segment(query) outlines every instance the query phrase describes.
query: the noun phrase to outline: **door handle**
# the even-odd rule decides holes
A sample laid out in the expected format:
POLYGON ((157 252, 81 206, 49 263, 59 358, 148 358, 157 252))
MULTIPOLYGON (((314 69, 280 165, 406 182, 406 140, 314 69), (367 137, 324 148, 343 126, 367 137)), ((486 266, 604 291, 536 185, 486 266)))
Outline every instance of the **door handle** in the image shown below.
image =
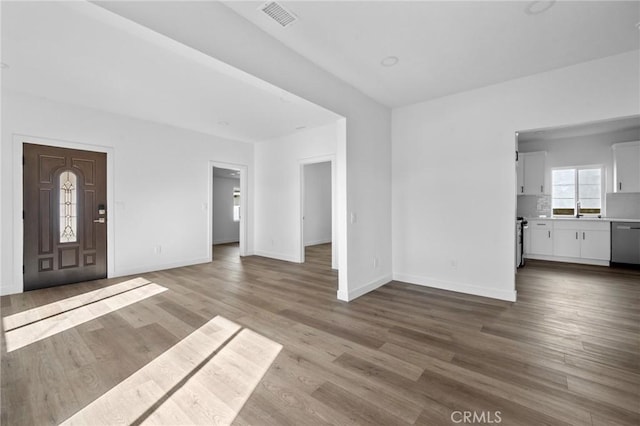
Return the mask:
POLYGON ((583 239, 584 241, 585 239, 585 232, 582 233, 583 239))
POLYGON ((95 223, 104 223, 106 222, 105 218, 100 218, 93 221, 95 223))

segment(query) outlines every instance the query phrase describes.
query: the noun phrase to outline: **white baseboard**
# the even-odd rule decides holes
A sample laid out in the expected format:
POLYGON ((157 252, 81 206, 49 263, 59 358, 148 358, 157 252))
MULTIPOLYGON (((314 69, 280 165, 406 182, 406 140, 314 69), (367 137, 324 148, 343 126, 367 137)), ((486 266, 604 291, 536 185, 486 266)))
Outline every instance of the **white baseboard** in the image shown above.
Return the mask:
POLYGON ((107 278, 115 278, 119 277, 145 273, 158 271, 182 267, 212 262, 210 258, 199 258, 201 259, 185 260, 186 261, 172 262, 163 264, 147 265, 134 268, 123 269, 119 269, 115 270, 113 275, 107 278))
POLYGON ((386 275, 376 279, 356 289, 350 290, 346 292, 342 290, 338 290, 337 294, 337 298, 340 300, 349 302, 386 284, 390 282, 392 279, 391 275, 386 275))
POLYGON ((259 250, 255 250, 253 255, 264 257, 280 260, 296 263, 301 263, 299 258, 286 254, 259 250))
POLYGON ((223 244, 234 243, 239 243, 239 239, 235 238, 237 239, 223 239, 215 240, 213 241, 213 245, 223 244))
POLYGON ((558 262, 571 263, 584 264, 600 266, 610 266, 610 262, 607 260, 599 260, 589 259, 575 258, 554 256, 542 255, 525 255, 525 259, 529 259, 551 261, 558 262))
POLYGON ((473 295, 514 302, 516 301, 517 292, 515 290, 511 291, 492 288, 482 287, 466 283, 453 282, 436 279, 428 277, 397 273, 393 273, 394 280, 412 284, 435 288, 473 295))
POLYGON ((316 240, 306 242, 305 245, 305 247, 310 246, 332 243, 332 239, 330 238, 326 239, 316 240))

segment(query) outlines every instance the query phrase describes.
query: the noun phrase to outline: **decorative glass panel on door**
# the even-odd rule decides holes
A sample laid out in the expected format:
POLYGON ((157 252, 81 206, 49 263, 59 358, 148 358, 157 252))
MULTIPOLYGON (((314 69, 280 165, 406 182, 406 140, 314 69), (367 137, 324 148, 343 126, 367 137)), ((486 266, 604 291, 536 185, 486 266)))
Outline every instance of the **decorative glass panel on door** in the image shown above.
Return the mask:
POLYGON ((64 243, 77 242, 77 177, 75 173, 71 171, 65 171, 59 176, 60 199, 60 243, 64 243))

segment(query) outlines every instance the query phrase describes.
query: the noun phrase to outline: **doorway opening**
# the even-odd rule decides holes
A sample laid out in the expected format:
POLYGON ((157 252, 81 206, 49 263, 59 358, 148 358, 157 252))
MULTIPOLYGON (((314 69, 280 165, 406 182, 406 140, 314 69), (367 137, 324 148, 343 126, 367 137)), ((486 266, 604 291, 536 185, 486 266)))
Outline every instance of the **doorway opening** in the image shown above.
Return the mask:
POLYGON ((246 166, 218 163, 212 163, 210 177, 211 181, 210 202, 210 237, 211 259, 221 259, 238 260, 240 256, 246 255, 245 237, 246 233, 246 196, 247 192, 245 182, 246 166))
POLYGON ((301 244, 300 253, 301 263, 313 262, 319 265, 330 265, 332 269, 338 269, 337 260, 335 193, 335 174, 333 157, 323 157, 304 160, 301 164, 301 216, 300 239, 301 244))

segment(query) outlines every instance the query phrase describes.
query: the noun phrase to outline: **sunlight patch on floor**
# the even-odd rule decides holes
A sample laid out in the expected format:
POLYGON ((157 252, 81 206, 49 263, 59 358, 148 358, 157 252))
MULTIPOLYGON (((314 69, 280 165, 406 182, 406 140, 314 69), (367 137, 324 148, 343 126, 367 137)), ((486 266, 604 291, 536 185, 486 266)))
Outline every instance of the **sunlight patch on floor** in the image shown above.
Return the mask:
MULTIPOLYGON (((11 329, 5 332, 5 337, 8 353, 87 322, 163 292, 168 289, 153 283, 149 283, 93 302, 87 301, 82 305, 69 310, 63 310, 58 314, 50 315, 44 319, 11 329)), ((81 299, 76 299, 70 306, 76 306, 81 299)))
POLYGON ((74 296, 68 298, 11 315, 7 316, 3 318, 3 327, 5 332, 58 314, 78 308, 83 306, 150 283, 147 279, 139 277, 124 282, 74 296))
POLYGON ((243 329, 238 325, 222 317, 217 316, 68 419, 62 425, 82 425, 145 424, 150 425, 185 424, 220 425, 231 424, 283 347, 279 344, 248 329, 243 329))

